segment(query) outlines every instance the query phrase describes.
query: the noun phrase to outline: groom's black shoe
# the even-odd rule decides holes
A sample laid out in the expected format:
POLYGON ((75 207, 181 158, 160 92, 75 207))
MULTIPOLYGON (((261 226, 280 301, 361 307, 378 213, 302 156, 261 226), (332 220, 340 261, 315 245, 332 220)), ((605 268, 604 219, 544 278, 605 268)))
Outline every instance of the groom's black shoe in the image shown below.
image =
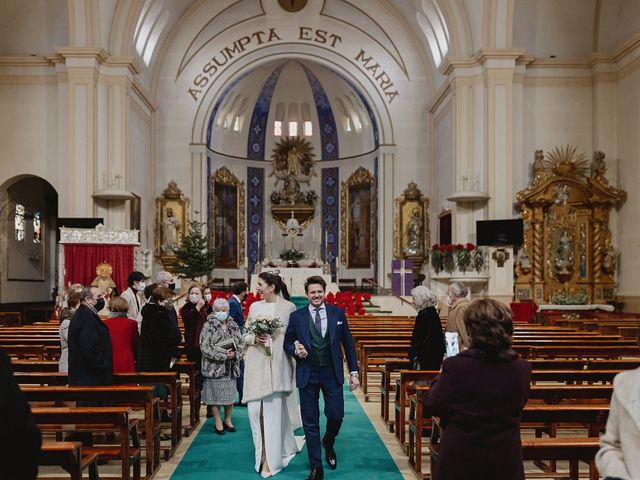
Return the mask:
POLYGON ((310 471, 309 476, 304 480, 323 480, 324 476, 324 472, 322 468, 312 468, 310 471))
POLYGON ((327 441, 323 437, 322 445, 325 449, 325 459, 330 469, 335 470, 337 467, 337 462, 336 453, 333 447, 333 445, 329 445, 327 441))

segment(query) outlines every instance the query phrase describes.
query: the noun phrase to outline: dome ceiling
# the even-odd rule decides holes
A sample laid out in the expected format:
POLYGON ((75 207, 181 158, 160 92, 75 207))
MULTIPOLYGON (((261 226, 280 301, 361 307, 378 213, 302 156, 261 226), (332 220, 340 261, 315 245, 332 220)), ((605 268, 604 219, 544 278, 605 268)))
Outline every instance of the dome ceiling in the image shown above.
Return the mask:
POLYGON ((377 129, 373 115, 365 99, 352 83, 340 75, 313 62, 297 60, 284 60, 263 65, 239 78, 216 99, 209 125, 208 136, 209 147, 216 152, 225 155, 256 160, 268 160, 276 144, 282 137, 301 135, 311 142, 316 160, 333 160, 365 154, 377 149, 377 129))

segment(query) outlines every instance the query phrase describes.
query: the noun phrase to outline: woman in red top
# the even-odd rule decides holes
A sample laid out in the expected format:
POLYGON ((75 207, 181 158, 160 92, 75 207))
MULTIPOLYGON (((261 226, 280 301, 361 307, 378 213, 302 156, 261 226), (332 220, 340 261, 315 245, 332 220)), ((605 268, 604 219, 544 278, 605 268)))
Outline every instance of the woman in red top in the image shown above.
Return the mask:
POLYGON ((129 306, 127 301, 123 298, 118 296, 110 300, 109 305, 109 317, 105 322, 108 328, 111 338, 113 357, 113 373, 130 373, 136 371, 135 360, 137 358, 140 341, 136 320, 128 318, 127 314, 129 306))

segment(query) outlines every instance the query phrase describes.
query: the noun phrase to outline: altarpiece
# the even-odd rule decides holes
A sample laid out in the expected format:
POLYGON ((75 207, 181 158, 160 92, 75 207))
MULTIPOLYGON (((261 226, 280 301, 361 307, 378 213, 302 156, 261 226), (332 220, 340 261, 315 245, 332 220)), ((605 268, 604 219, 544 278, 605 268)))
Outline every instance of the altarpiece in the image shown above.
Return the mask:
POLYGON ((609 216, 611 208, 619 208, 626 200, 626 193, 611 186, 605 176, 606 171, 605 154, 600 151, 595 151, 591 162, 573 146, 556 148, 545 156, 542 150, 536 150, 532 173, 532 183, 517 194, 517 208, 521 213, 524 223, 524 244, 518 255, 515 270, 516 298, 520 300, 532 300, 537 303, 568 304, 602 304, 615 298, 615 285, 616 255, 609 226, 609 216))

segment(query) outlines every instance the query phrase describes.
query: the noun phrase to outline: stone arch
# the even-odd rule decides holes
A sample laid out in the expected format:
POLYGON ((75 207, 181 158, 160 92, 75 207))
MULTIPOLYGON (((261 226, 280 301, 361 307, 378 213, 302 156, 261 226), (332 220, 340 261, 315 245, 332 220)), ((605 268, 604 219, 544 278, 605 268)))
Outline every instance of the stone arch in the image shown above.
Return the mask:
POLYGON ((288 45, 289 50, 285 52, 275 51, 268 53, 263 50, 257 53, 251 53, 244 57, 232 67, 227 68, 206 90, 200 100, 194 116, 191 138, 191 142, 195 144, 205 144, 208 122, 217 99, 226 88, 238 77, 243 75, 255 67, 274 60, 297 58, 315 62, 347 78, 364 95, 372 110, 379 130, 379 145, 386 145, 395 144, 395 138, 392 119, 390 111, 379 92, 375 92, 375 84, 367 77, 360 72, 354 74, 356 68, 346 68, 344 58, 334 58, 339 56, 326 55, 326 50, 321 50, 305 44, 288 45))
POLYGON ((47 301, 51 299, 51 293, 55 285, 56 257, 56 235, 58 211, 58 192, 46 179, 30 174, 22 174, 7 179, 0 186, 0 249, 5 252, 10 251, 11 255, 0 255, 0 303, 13 303, 29 301, 47 301), (24 240, 17 242, 15 234, 16 201, 26 207, 23 217, 25 221, 24 240), (40 242, 35 242, 33 234, 33 221, 36 211, 40 212, 41 232, 40 242), (22 293, 27 285, 29 294, 26 298, 22 293))

